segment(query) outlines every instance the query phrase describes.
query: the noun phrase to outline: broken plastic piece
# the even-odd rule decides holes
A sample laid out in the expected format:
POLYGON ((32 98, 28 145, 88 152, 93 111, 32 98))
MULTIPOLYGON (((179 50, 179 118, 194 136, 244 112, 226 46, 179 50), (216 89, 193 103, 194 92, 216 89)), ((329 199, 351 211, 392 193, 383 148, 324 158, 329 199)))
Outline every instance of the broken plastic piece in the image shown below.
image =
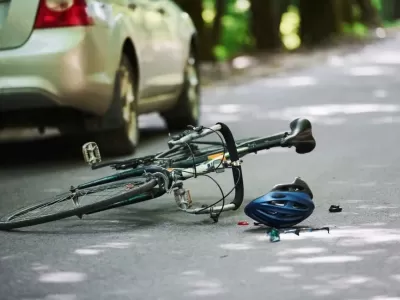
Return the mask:
POLYGON ((279 242, 280 240, 280 234, 279 230, 278 230, 274 228, 273 228, 268 232, 266 233, 269 234, 270 238, 270 242, 279 242))
POLYGON ((342 210, 342 208, 338 205, 331 205, 329 209, 329 212, 334 213, 343 211, 342 210))
POLYGON ((328 227, 322 227, 320 228, 301 228, 285 229, 281 230, 281 233, 293 233, 299 236, 300 232, 309 232, 325 230, 329 233, 328 234, 330 233, 330 228, 328 227))
POLYGON ((298 229, 285 229, 280 232, 282 233, 286 233, 284 234, 289 233, 293 233, 299 236, 300 230, 301 229, 296 228, 298 229))
POLYGON ((246 221, 239 221, 238 224, 240 226, 246 226, 250 224, 246 221))

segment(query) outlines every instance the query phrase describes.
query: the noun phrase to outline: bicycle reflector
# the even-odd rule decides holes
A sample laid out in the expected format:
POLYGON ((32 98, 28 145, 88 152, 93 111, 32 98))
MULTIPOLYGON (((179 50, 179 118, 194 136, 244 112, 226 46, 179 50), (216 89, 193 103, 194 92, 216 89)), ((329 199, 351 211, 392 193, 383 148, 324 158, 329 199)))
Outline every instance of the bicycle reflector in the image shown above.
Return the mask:
POLYGON ((90 166, 95 164, 101 162, 101 158, 100 151, 98 145, 94 142, 87 142, 89 143, 85 143, 82 147, 82 151, 85 162, 90 165, 90 166))

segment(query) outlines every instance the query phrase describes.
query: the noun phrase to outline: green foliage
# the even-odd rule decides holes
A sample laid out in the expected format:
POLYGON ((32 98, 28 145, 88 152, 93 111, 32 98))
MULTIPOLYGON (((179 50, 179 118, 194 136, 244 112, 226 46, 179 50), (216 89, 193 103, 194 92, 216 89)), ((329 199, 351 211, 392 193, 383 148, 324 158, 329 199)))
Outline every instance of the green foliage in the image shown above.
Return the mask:
POLYGON ((346 24, 348 23, 343 24, 343 33, 360 37, 364 37, 366 36, 368 32, 368 28, 363 24, 359 22, 355 22, 354 24, 346 24))
POLYGON ((252 38, 249 34, 249 16, 250 18, 249 9, 250 3, 246 0, 227 0, 227 10, 225 15, 222 20, 223 30, 221 38, 219 43, 214 50, 217 60, 224 60, 233 56, 238 53, 242 52, 243 50, 251 48, 253 44, 252 38))
POLYGON ((203 9, 202 16, 205 23, 208 27, 211 27, 215 17, 215 11, 214 4, 215 6, 214 0, 203 0, 203 9))
POLYGON ((299 36, 300 17, 298 9, 296 6, 291 5, 288 9, 282 16, 280 27, 280 31, 283 45, 289 50, 293 50, 297 48, 301 45, 301 40, 299 36))
MULTIPOLYGON (((213 50, 216 59, 222 61, 230 58, 240 53, 246 52, 254 47, 254 40, 250 33, 249 22, 251 17, 249 0, 226 0, 227 4, 226 12, 222 19, 223 31, 220 40, 213 50)), ((283 44, 287 49, 292 50, 300 46, 301 42, 298 34, 300 22, 300 18, 298 8, 298 0, 292 0, 292 5, 290 5, 288 11, 283 14, 280 29, 283 44)), ((359 7, 353 5, 353 12, 356 22, 353 24, 343 24, 343 32, 346 34, 352 34, 361 37, 365 36, 368 31, 367 27, 359 22, 361 14, 359 7)), ((400 22, 393 22, 385 18, 385 10, 392 10, 394 1, 400 1, 400 0, 394 0, 389 3, 388 0, 371 0, 373 4, 378 10, 383 20, 385 26, 399 26, 400 22)), ((203 0, 204 9, 202 13, 203 18, 207 27, 211 30, 215 15, 215 0, 203 0)))
POLYGON ((377 8, 379 12, 381 12, 383 8, 382 4, 382 0, 371 0, 372 4, 377 8))
POLYGON ((396 27, 400 27, 400 20, 396 20, 394 21, 384 21, 384 27, 389 28, 396 27))

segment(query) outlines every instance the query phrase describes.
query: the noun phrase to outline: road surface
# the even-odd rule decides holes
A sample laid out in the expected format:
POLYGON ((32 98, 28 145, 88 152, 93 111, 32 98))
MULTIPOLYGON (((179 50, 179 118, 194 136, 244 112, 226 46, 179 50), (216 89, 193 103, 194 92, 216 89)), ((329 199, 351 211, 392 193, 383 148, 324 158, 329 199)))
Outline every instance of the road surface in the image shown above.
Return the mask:
MULTIPOLYGON (((297 155, 292 149, 266 152, 246 157, 244 165, 245 203, 266 192, 277 183, 291 182, 298 175, 307 181, 313 190, 317 207, 313 215, 303 224, 313 226, 331 226, 331 232, 304 233, 300 235, 282 234, 280 243, 270 243, 263 229, 252 226, 238 226, 237 221, 248 220, 242 210, 224 215, 216 225, 206 216, 189 216, 178 212, 170 195, 151 202, 86 217, 82 221, 77 218, 0 234, 0 300, 57 300, 138 299, 155 300, 200 299, 286 299, 388 300, 400 299, 400 190, 400 137, 400 104, 398 96, 400 89, 400 38, 373 45, 346 57, 331 57, 326 64, 274 77, 260 79, 239 85, 206 88, 203 95, 203 124, 208 125, 221 121, 229 125, 237 138, 273 133, 288 129, 289 121, 299 116, 309 118, 313 123, 317 147, 311 154, 297 155), (332 203, 342 205, 343 212, 334 214, 327 211, 332 203)), ((80 144, 74 146, 76 151, 66 150, 69 141, 52 140, 35 143, 2 145, 2 162, 0 178, 1 199, 0 208, 1 213, 26 203, 33 203, 42 197, 74 184, 107 174, 108 170, 91 171, 83 165, 80 155, 80 144)), ((137 155, 164 149, 167 137, 157 117, 147 116, 140 121, 148 129, 137 155)), ((205 178, 187 184, 196 203, 210 203, 219 197, 218 190, 213 182, 205 178)), ((227 173, 215 176, 227 191, 232 185, 231 175, 227 173)))

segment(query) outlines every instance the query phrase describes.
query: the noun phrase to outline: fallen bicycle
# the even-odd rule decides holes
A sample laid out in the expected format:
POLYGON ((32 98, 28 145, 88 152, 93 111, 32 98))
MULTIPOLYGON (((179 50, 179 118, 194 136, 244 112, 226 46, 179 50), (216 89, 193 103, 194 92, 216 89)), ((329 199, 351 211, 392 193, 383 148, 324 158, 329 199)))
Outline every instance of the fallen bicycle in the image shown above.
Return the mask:
MULTIPOLYGON (((85 160, 93 170, 106 167, 119 171, 102 178, 70 188, 66 193, 56 196, 49 200, 20 209, 0 219, 0 230, 8 230, 50 222, 75 216, 82 218, 82 216, 158 198, 167 193, 173 193, 178 209, 189 214, 208 214, 216 223, 222 211, 236 211, 243 204, 244 192, 243 176, 241 167, 243 156, 276 147, 294 147, 299 155, 313 151, 316 145, 312 132, 312 125, 308 119, 297 118, 290 123, 290 131, 280 133, 265 137, 248 138, 236 141, 227 125, 218 123, 210 127, 198 126, 170 138, 167 151, 142 157, 120 161, 102 162, 100 151, 96 143, 92 142, 86 143, 82 148, 85 160), (222 191, 222 198, 210 205, 202 207, 194 207, 189 191, 183 187, 183 181, 201 176, 214 172, 219 173, 231 168, 233 174, 234 186, 226 196, 222 191), (221 142, 203 141, 199 139, 212 134, 218 134, 221 142), (225 204, 225 198, 235 191, 233 202, 225 204), (94 199, 96 195, 104 198, 94 199)), ((276 185, 269 193, 254 200, 245 207, 245 213, 256 221, 272 227, 288 227, 298 224, 310 216, 314 209, 313 195, 307 184, 297 177, 293 183, 276 185)))

